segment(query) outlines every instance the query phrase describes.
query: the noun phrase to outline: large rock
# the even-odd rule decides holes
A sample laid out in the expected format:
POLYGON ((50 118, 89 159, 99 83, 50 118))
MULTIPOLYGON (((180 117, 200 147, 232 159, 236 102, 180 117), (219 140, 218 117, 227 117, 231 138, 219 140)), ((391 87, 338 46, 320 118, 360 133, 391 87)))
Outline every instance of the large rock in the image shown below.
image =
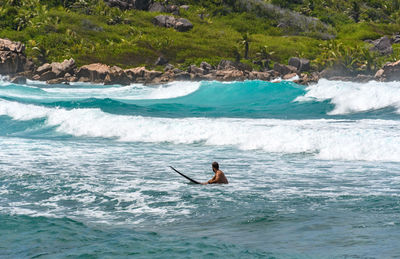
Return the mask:
POLYGON ((58 62, 54 62, 51 64, 52 70, 56 75, 58 77, 63 77, 65 74, 70 73, 68 74, 73 74, 76 67, 75 59, 71 58, 68 61, 67 59, 60 63, 58 62))
POLYGON ((128 77, 132 82, 141 83, 149 83, 153 82, 156 78, 160 77, 164 74, 162 72, 158 71, 150 71, 148 70, 144 67, 138 67, 136 68, 126 69, 125 72, 128 77))
POLYGON ((38 77, 37 80, 43 81, 47 81, 52 80, 58 78, 55 73, 51 70, 47 71, 38 77))
POLYGON ((252 67, 250 65, 239 62, 235 62, 228 60, 221 60, 217 67, 217 70, 235 70, 248 71, 252 71, 252 67))
POLYGON ((23 54, 25 50, 25 45, 20 42, 14 42, 8 39, 0 39, 0 51, 11 51, 16 53, 23 54))
POLYGON ((183 72, 183 71, 179 73, 175 73, 174 75, 174 79, 180 81, 185 81, 190 80, 190 74, 186 72, 183 72))
POLYGON ((169 28, 173 28, 178 31, 183 32, 189 31, 193 28, 193 24, 188 20, 184 18, 180 18, 176 19, 176 18, 172 16, 163 15, 159 15, 153 18, 153 24, 157 25, 158 26, 169 28))
POLYGON ((27 60, 25 54, 24 55, 25 48, 24 44, 6 39, 0 39, 0 74, 13 74, 24 71, 27 60))
POLYGON ((327 68, 322 71, 321 70, 320 77, 323 78, 328 79, 332 79, 332 80, 338 77, 353 77, 357 75, 352 71, 343 66, 339 65, 333 65, 335 66, 329 67, 327 68))
POLYGON ((0 51, 0 74, 13 74, 24 71, 24 67, 26 62, 26 58, 25 55, 11 51, 0 51))
POLYGON ((193 24, 188 20, 184 18, 181 18, 177 19, 175 24, 174 27, 177 31, 181 32, 185 32, 191 30, 193 28, 193 24))
POLYGON ((150 4, 149 11, 152 12, 167 12, 167 8, 162 4, 158 2, 157 2, 150 4))
POLYGON ((171 13, 178 16, 180 15, 180 7, 176 5, 165 5, 159 2, 155 2, 150 5, 148 10, 151 12, 169 13, 171 13))
POLYGON ((299 79, 294 81, 294 82, 298 84, 307 85, 311 84, 316 83, 318 82, 320 78, 320 74, 318 72, 314 72, 310 74, 306 74, 304 73, 300 75, 299 79))
POLYGON ((275 63, 274 66, 274 70, 280 74, 282 76, 284 76, 288 74, 296 73, 298 71, 296 67, 288 65, 278 64, 280 63, 275 63))
POLYGON ((148 10, 150 5, 152 1, 150 0, 103 0, 111 7, 116 7, 122 10, 134 9, 141 10, 148 10))
POLYGON ((164 65, 168 64, 168 59, 167 59, 162 56, 160 56, 156 61, 154 64, 157 65, 164 65))
POLYGON ((397 34, 393 36, 391 40, 392 44, 396 44, 400 43, 400 35, 397 34))
POLYGON ((250 72, 248 78, 250 80, 254 80, 271 81, 269 80, 273 79, 273 75, 269 72, 264 72, 252 71, 254 72, 250 72))
POLYGON ((46 72, 50 71, 52 68, 50 64, 48 63, 46 63, 42 65, 37 68, 36 73, 37 75, 41 75, 46 72))
POLYGON ((297 73, 292 73, 284 75, 282 79, 285 80, 290 80, 296 77, 297 75, 297 73))
POLYGON ((377 79, 381 79, 383 75, 385 72, 385 70, 383 69, 379 69, 376 73, 374 77, 377 79))
POLYGON ((150 82, 154 80, 155 78, 160 77, 161 77, 163 73, 159 71, 153 71, 155 70, 148 71, 150 70, 145 70, 144 76, 145 82, 150 82))
POLYGON ((173 80, 169 75, 165 74, 162 75, 162 76, 154 78, 151 82, 145 82, 148 84, 156 85, 161 84, 165 84, 173 80))
POLYGON ((191 65, 191 67, 190 65, 187 72, 191 73, 192 74, 196 74, 201 75, 205 74, 204 71, 204 69, 200 68, 195 65, 191 65))
POLYGON ((54 78, 56 79, 47 80, 46 83, 49 84, 69 84, 68 80, 65 78, 54 78))
POLYGON ((135 67, 137 68, 132 68, 124 70, 124 71, 128 77, 132 82, 137 82, 144 81, 144 77, 146 69, 144 68, 146 67, 135 67))
POLYGON ((27 80, 25 76, 23 76, 17 75, 17 76, 10 78, 10 80, 9 81, 14 84, 26 84, 27 80))
POLYGON ((161 27, 166 27, 168 28, 173 27, 176 21, 174 17, 172 16, 163 15, 159 15, 153 18, 153 24, 154 24, 161 27))
POLYGON ((371 48, 371 51, 376 51, 383 55, 388 55, 393 54, 393 49, 391 43, 391 39, 386 36, 385 36, 381 38, 371 42, 371 43, 375 46, 371 48))
POLYGON ((41 66, 35 71, 35 75, 34 78, 38 80, 45 81, 53 80, 54 79, 58 78, 62 78, 67 74, 74 74, 74 71, 76 67, 75 59, 71 58, 69 60, 65 60, 62 62, 54 62, 50 64, 46 63, 41 66))
POLYGON ((87 81, 95 83, 103 83, 111 68, 107 65, 99 63, 95 63, 93 64, 85 65, 79 68, 76 74, 79 79, 79 81, 87 82, 87 81))
POLYGON ((35 67, 35 65, 32 59, 31 58, 27 58, 23 68, 24 71, 28 71, 32 73, 34 71, 35 67))
POLYGON ((235 69, 237 68, 237 66, 235 62, 228 60, 221 60, 217 67, 218 70, 222 70, 235 69))
POLYGON ((203 61, 200 65, 200 68, 203 69, 203 73, 206 74, 211 73, 214 69, 214 67, 208 63, 203 61))
POLYGON ((153 1, 150 0, 131 0, 132 3, 133 1, 133 5, 134 9, 141 10, 148 10, 149 7, 151 2, 153 1))
POLYGON ((399 81, 400 79, 400 60, 392 63, 387 63, 382 69, 378 70, 375 76, 375 79, 383 81, 399 81))
POLYGON ((111 7, 116 7, 122 10, 132 9, 133 7, 134 6, 130 3, 131 1, 112 0, 103 0, 111 7))
POLYGON ((310 62, 309 60, 304 58, 292 57, 291 59, 290 57, 288 64, 291 66, 296 67, 298 72, 302 72, 309 71, 310 69, 310 62))
POLYGON ((373 80, 374 80, 374 76, 372 75, 358 74, 355 79, 356 82, 365 83, 369 82, 373 80))
POLYGON ((162 27, 172 27, 175 20, 175 18, 171 16, 161 15, 157 15, 159 16, 155 16, 152 21, 154 25, 156 25, 162 27))
POLYGON ((114 66, 110 68, 104 80, 104 84, 107 85, 112 85, 116 84, 123 85, 128 85, 132 82, 128 76, 123 69, 117 66, 114 66))
POLYGON ((164 72, 170 71, 174 70, 175 67, 171 64, 166 64, 164 68, 164 72))
POLYGON ((224 81, 242 81, 246 79, 246 75, 245 75, 244 71, 236 70, 219 70, 218 72, 217 70, 215 76, 217 80, 224 81))
POLYGON ((167 4, 166 9, 168 13, 172 13, 174 15, 179 16, 180 14, 180 10, 179 6, 175 5, 168 5, 167 4))

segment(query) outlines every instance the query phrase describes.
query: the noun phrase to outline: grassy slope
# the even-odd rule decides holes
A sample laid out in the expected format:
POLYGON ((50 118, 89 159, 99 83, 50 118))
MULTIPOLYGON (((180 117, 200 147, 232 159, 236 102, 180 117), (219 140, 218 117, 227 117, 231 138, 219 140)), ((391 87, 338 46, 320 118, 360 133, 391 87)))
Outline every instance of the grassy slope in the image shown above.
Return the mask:
MULTIPOLYGON (((186 12, 181 12, 181 16, 188 18, 194 25, 194 29, 184 33, 169 29, 154 26, 151 21, 158 14, 134 10, 122 12, 114 8, 108 8, 101 3, 92 7, 91 14, 84 14, 85 9, 68 9, 61 7, 49 7, 38 4, 38 0, 32 0, 31 6, 25 6, 31 15, 26 23, 17 20, 24 15, 19 9, 10 13, 11 7, 4 5, 0 10, 0 36, 24 42, 27 46, 27 54, 34 57, 38 63, 45 61, 59 61, 73 56, 79 65, 98 62, 125 67, 144 65, 151 67, 159 55, 165 55, 173 64, 184 67, 192 63, 197 64, 204 60, 216 65, 221 58, 234 59, 237 52, 243 57, 242 35, 247 32, 250 37, 250 49, 249 58, 254 59, 261 58, 260 53, 263 48, 272 62, 286 63, 290 56, 300 56, 314 60, 315 67, 320 69, 333 63, 325 60, 341 59, 342 64, 356 69, 367 62, 376 62, 374 68, 389 60, 395 60, 400 51, 395 45, 395 54, 390 57, 382 57, 374 56, 372 61, 362 50, 369 48, 362 40, 375 39, 386 34, 390 35, 400 31, 400 25, 379 22, 363 21, 356 23, 352 22, 349 15, 341 23, 332 23, 338 35, 335 41, 324 41, 310 34, 290 32, 289 36, 285 31, 276 27, 276 20, 259 17, 252 13, 232 13, 224 15, 219 14, 211 15, 202 21, 197 14, 205 9, 200 6, 193 6, 186 12), (106 24, 111 20, 119 20, 117 25, 106 24), (346 54, 357 60, 347 60, 346 54), (15 24, 22 24, 19 29, 15 24)), ((305 3, 288 6, 294 10, 301 11, 305 3)), ((322 11, 316 8, 308 14, 318 16, 322 11)), ((319 15, 327 15, 338 11, 333 9, 319 15)), ((206 12, 212 14, 213 10, 209 8, 206 12)), ((341 14, 331 19, 337 20, 341 14)), ((394 19, 393 15, 386 19, 394 19)), ((249 60, 241 60, 249 64, 249 60)))

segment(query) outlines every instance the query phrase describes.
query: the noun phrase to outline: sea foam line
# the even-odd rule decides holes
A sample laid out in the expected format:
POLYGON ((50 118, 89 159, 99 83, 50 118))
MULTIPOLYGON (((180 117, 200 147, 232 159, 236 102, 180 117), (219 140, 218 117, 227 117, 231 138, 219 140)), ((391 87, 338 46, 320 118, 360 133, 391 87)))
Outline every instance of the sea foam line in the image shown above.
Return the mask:
POLYGON ((330 100, 336 107, 328 114, 333 115, 347 114, 363 112, 391 107, 396 109, 400 115, 400 82, 390 82, 386 83, 382 82, 371 81, 367 83, 360 83, 337 81, 330 81, 323 79, 317 84, 311 85, 306 89, 307 93, 303 96, 296 98, 296 101, 301 102, 330 100))
MULTIPOLYGON (((31 84, 25 85, 22 87, 40 89, 40 91, 33 92, 31 91, 24 91, 24 88, 1 90, 1 96, 10 97, 36 99, 61 100, 70 100, 94 98, 102 99, 107 98, 118 100, 129 100, 152 99, 166 99, 175 98, 187 95, 198 90, 201 84, 200 82, 173 82, 168 84, 150 87, 139 84, 134 84, 126 86, 115 86, 93 85, 75 84, 74 87, 60 87, 44 88, 38 87, 40 84, 31 84)), ((0 84, 9 86, 10 83, 0 81, 0 84)))
POLYGON ((70 110, 44 107, 0 100, 0 115, 5 115, 17 120, 30 120, 44 117, 46 126, 55 127, 58 132, 78 137, 91 137, 114 138, 120 141, 158 143, 167 142, 175 144, 190 144, 199 143, 212 146, 230 146, 244 150, 262 150, 267 152, 288 153, 309 153, 320 159, 360 160, 379 161, 400 161, 400 121, 378 120, 341 121, 331 120, 277 120, 271 119, 187 118, 178 119, 172 118, 157 118, 137 116, 127 116, 110 114, 97 109, 76 109, 70 110))

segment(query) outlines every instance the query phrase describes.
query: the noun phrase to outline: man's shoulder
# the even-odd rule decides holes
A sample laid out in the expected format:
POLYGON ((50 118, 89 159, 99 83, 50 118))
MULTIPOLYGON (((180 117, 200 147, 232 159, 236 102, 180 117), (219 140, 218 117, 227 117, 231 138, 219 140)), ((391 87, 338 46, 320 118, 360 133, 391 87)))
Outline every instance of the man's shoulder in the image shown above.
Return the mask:
POLYGON ((223 183, 227 184, 228 182, 228 181, 224 173, 222 173, 224 172, 220 170, 217 172, 217 176, 219 180, 218 183, 223 183))

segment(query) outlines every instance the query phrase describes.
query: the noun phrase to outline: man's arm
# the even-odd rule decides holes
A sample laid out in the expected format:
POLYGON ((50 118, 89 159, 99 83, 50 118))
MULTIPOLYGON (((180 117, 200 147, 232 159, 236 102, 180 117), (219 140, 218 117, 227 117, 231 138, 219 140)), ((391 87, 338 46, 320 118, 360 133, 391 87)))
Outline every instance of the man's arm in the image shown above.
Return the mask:
POLYGON ((216 178, 216 175, 214 175, 214 177, 208 181, 204 183, 201 184, 205 185, 214 183, 214 182, 216 178))
POLYGON ((217 172, 215 176, 210 180, 209 179, 208 184, 211 184, 218 183, 222 180, 221 177, 221 173, 219 172, 217 172))

